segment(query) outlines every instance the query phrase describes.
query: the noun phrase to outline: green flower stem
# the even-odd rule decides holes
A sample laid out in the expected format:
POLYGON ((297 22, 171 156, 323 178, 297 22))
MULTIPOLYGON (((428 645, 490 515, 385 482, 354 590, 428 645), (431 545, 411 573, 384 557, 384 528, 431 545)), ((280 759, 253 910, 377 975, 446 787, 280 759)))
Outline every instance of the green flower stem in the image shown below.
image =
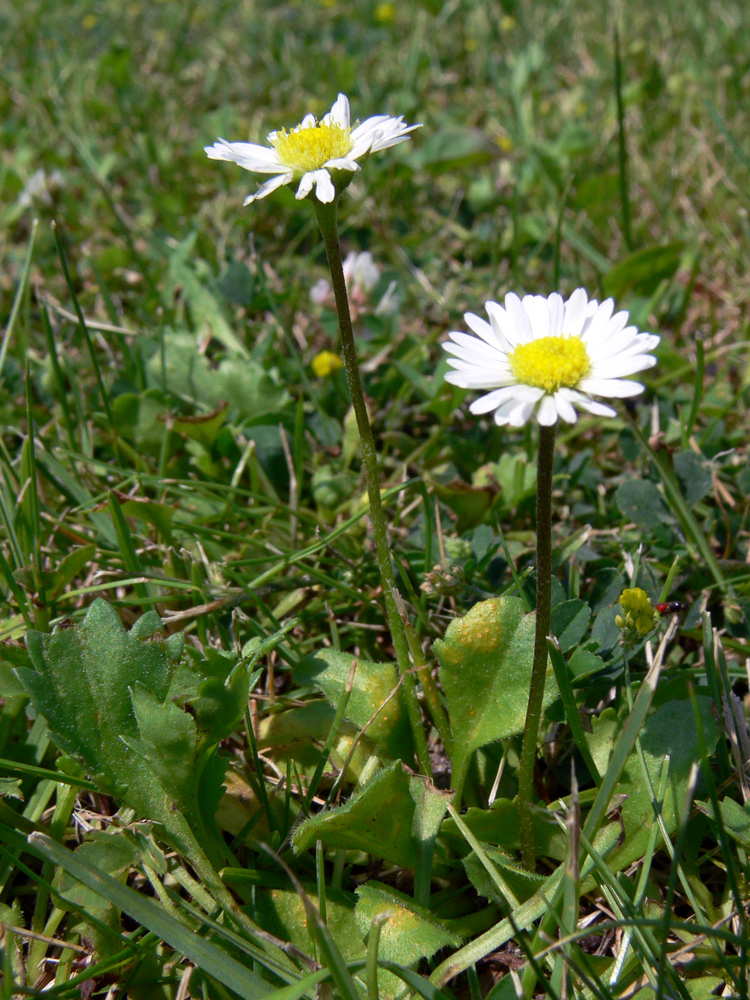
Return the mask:
POLYGON ((384 513, 382 507, 376 449, 363 392, 356 352, 337 227, 337 199, 326 205, 313 199, 326 250, 335 298, 341 341, 341 349, 347 381, 357 422, 377 558, 383 590, 387 618, 395 652, 399 673, 403 678, 406 705, 420 768, 426 775, 431 776, 426 737, 418 702, 414 677, 410 670, 409 652, 404 621, 406 614, 402 599, 396 588, 384 513))
POLYGON ((548 658, 547 639, 550 630, 552 565, 552 487, 554 448, 556 425, 540 427, 540 435, 537 470, 537 504, 536 508, 537 552, 537 575, 536 620, 534 655, 528 705, 523 736, 519 773, 518 801, 522 860, 527 869, 533 870, 535 866, 532 802, 534 769, 538 736, 541 718, 548 658))

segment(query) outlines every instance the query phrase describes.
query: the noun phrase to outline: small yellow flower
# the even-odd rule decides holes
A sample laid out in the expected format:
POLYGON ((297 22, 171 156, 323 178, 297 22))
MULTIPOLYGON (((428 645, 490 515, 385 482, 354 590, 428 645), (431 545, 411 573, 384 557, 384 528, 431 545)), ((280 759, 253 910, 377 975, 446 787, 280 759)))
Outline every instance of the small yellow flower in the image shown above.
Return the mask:
POLYGON ((505 135, 500 135, 495 139, 496 144, 502 153, 507 154, 513 150, 513 144, 511 138, 505 135))
POLYGON ((343 362, 338 354, 328 351, 323 351, 316 355, 311 364, 312 369, 315 375, 320 378, 324 378, 329 376, 339 370, 343 367, 343 362))
POLYGON ((659 618, 658 612, 654 609, 647 593, 641 588, 629 588, 624 590, 620 596, 619 601, 623 614, 616 616, 615 622, 618 628, 631 634, 635 632, 641 637, 648 635, 657 625, 659 618))
POLYGON ((376 7, 374 13, 374 18, 377 23, 384 24, 392 22, 395 16, 395 5, 390 2, 381 2, 376 7))

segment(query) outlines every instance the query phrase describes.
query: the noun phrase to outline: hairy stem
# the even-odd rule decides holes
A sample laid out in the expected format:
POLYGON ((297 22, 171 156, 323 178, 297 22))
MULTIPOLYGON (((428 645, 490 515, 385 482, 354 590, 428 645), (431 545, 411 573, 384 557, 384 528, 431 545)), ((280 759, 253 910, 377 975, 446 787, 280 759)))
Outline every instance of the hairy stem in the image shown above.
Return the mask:
POLYGON ((547 639, 550 630, 552 563, 552 484, 554 448, 556 425, 548 427, 541 426, 538 457, 536 522, 537 538, 537 575, 536 620, 533 666, 520 760, 518 798, 520 826, 520 838, 523 863, 531 871, 535 866, 535 852, 532 805, 533 779, 538 735, 540 726, 548 658, 547 639))
POLYGON ((411 671, 405 624, 406 613, 402 599, 396 588, 387 533, 387 527, 380 496, 380 480, 375 443, 369 419, 358 365, 337 227, 337 199, 326 206, 314 198, 318 222, 325 245, 335 298, 341 341, 341 350, 350 394, 357 422, 377 558, 382 584, 387 618, 395 652, 399 673, 402 677, 407 710, 420 768, 427 776, 431 773, 425 733, 418 702, 414 677, 411 671))

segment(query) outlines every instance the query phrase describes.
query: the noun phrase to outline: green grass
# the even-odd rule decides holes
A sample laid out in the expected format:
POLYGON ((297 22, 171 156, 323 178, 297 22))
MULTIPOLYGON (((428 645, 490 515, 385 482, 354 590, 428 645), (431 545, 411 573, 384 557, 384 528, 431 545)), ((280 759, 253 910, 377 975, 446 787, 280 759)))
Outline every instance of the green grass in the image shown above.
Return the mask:
MULTIPOLYGON (((412 995, 515 998, 512 971, 525 995, 597 997, 747 995, 747 792, 741 770, 750 584, 748 565, 748 323, 750 12, 743 3, 628 4, 620 11, 618 100, 613 14, 596 4, 550 2, 266 3, 19 0, 0 9, 0 414, 0 541, 3 613, 0 619, 0 918, 6 926, 0 997, 102 995, 172 998, 190 961, 198 966, 181 996, 314 996, 322 964, 329 996, 374 996, 376 959, 381 996, 396 997, 400 973, 412 995), (216 138, 262 142, 269 131, 326 111, 341 89, 358 119, 385 112, 424 124, 411 141, 370 159, 341 200, 342 250, 371 250, 382 275, 354 325, 378 450, 399 585, 429 665, 449 623, 496 594, 533 599, 535 428, 504 430, 468 414, 468 395, 445 384, 441 338, 508 291, 614 296, 639 327, 660 333, 659 360, 632 412, 562 428, 556 448, 553 622, 570 682, 546 712, 537 770, 539 874, 519 870, 513 808, 521 740, 513 735, 479 749, 469 770, 459 821, 392 762, 402 737, 369 716, 390 692, 374 665, 393 662, 344 374, 315 375, 312 358, 337 346, 335 313, 309 300, 326 262, 311 206, 285 188, 243 210, 257 177, 202 152, 216 138), (94 772, 62 756, 13 672, 30 664, 22 639, 29 629, 74 634, 95 597, 112 603, 127 629, 151 608, 198 649, 221 650, 227 661, 254 640, 268 640, 246 713, 221 740, 218 757, 231 766, 218 820, 226 849, 221 876, 242 912, 116 787, 89 788, 94 772), (637 583, 657 599, 666 591, 690 603, 652 700, 642 647, 624 663, 613 621, 620 590, 637 583), (357 789, 352 809, 379 816, 375 847, 355 820, 327 820, 321 805, 347 802, 357 789), (731 688, 741 700, 729 741, 716 726, 731 688), (376 316, 375 304, 395 281, 399 310, 376 316), (401 906, 400 916, 369 937, 374 914, 401 906), (325 649, 325 684, 308 666, 325 649), (346 695, 351 655, 363 666, 346 695), (359 703, 365 674, 381 684, 359 703), (650 800, 664 801, 661 827, 650 800), (421 841, 402 834, 421 823, 421 841)), ((435 775, 447 763, 436 740, 435 775)))

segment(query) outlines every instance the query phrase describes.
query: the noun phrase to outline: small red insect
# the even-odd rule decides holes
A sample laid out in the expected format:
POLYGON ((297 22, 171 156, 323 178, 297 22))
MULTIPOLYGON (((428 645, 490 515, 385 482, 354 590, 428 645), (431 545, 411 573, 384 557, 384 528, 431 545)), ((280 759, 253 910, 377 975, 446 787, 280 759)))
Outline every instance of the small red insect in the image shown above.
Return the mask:
POLYGON ((679 614, 687 610, 688 606, 685 602, 678 600, 674 600, 666 602, 654 604, 654 608, 662 615, 675 614, 679 614))

